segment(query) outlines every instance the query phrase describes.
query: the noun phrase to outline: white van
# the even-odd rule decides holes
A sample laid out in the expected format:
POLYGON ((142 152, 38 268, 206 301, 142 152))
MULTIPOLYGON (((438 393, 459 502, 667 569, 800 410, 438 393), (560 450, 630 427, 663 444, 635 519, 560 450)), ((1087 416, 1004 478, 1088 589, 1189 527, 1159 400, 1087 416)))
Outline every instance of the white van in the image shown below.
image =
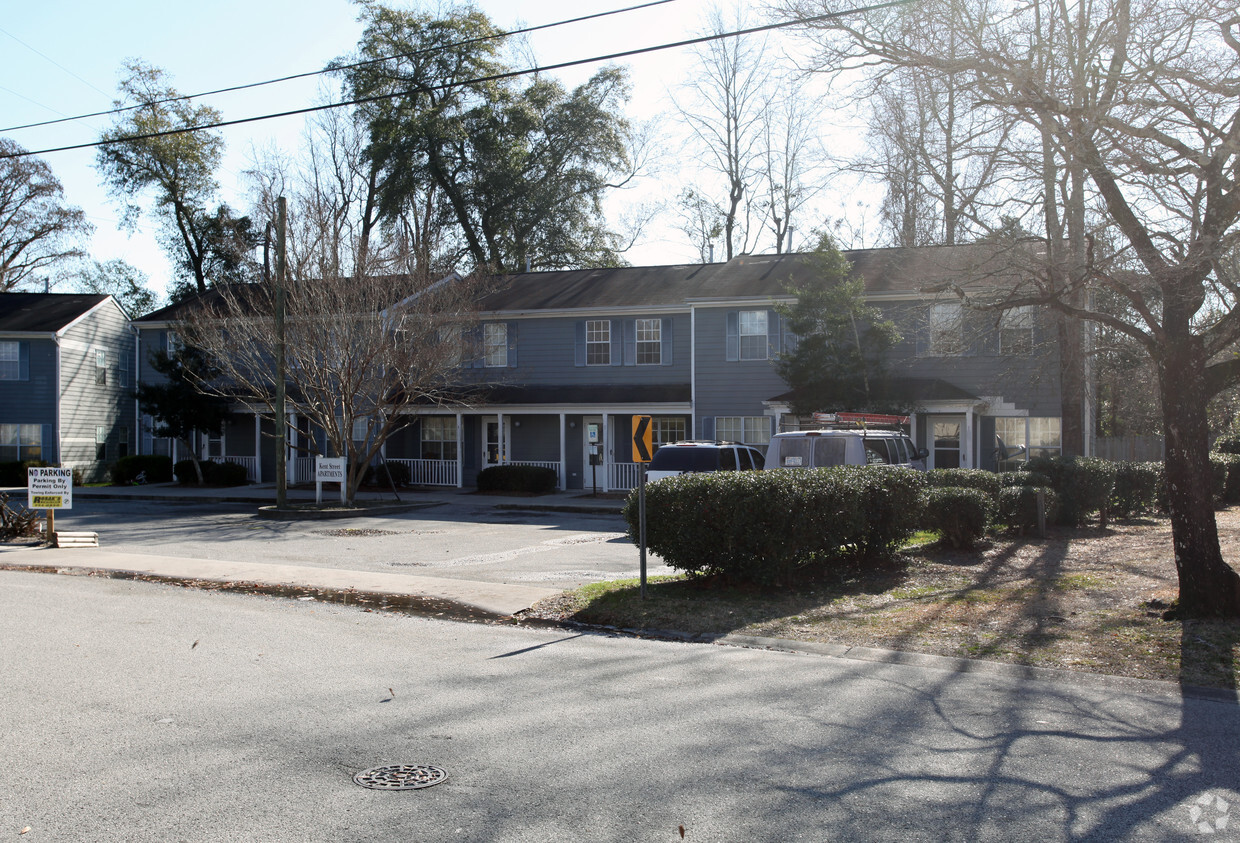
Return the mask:
POLYGON ((779 433, 772 437, 766 455, 765 467, 769 470, 784 468, 817 468, 844 465, 895 465, 925 471, 928 453, 926 449, 917 450, 907 435, 900 431, 880 430, 846 430, 822 429, 779 433))

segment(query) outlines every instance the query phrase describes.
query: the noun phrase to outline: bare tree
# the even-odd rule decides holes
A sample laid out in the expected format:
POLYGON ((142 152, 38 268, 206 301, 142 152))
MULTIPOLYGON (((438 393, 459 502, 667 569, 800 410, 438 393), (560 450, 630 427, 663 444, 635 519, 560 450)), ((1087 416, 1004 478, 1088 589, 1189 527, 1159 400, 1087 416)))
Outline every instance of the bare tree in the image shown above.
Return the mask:
POLYGON ((10 291, 34 280, 42 273, 83 255, 80 242, 92 229, 81 210, 65 204, 63 187, 44 161, 27 155, 26 151, 11 140, 0 138, 0 292, 10 291))
MULTIPOLYGON (((1030 159, 1039 165, 1040 194, 1047 235, 1042 248, 1013 248, 1012 259, 1023 260, 1028 286, 1009 297, 1007 305, 1044 303, 1075 319, 1093 320, 1131 338, 1142 347, 1156 368, 1167 444, 1166 475, 1182 613, 1240 615, 1240 577, 1221 557, 1209 480, 1207 400, 1240 379, 1240 357, 1233 353, 1240 336, 1240 280, 1227 260, 1240 236, 1240 20, 1233 3, 1222 0, 1078 0, 1068 3, 1034 0, 1019 5, 981 0, 931 0, 917 6, 915 13, 903 11, 835 24, 857 61, 970 72, 980 107, 991 108, 1027 126, 1030 159), (953 56, 927 47, 909 33, 918 28, 959 33, 953 56), (1099 310, 1087 295, 1093 287, 1107 290, 1126 301, 1129 315, 1099 310)), ((1068 334, 1061 345, 1074 351, 1081 346, 1068 334)))
MULTIPOLYGON (((718 180, 718 185, 692 189, 693 200, 706 200, 714 210, 709 216, 720 217, 725 259, 748 252, 756 235, 753 229, 753 210, 760 200, 756 188, 760 181, 765 125, 768 113, 770 68, 765 41, 734 37, 707 42, 698 52, 698 71, 685 86, 687 99, 676 103, 676 109, 703 155, 706 173, 718 180)), ((716 7, 708 17, 708 30, 714 34, 742 28, 743 18, 738 10, 735 26, 725 26, 723 13, 716 7)), ((689 217, 702 217, 701 209, 689 208, 689 217)))
MULTIPOLYGON (((820 127, 818 122, 823 103, 803 94, 800 89, 788 93, 791 79, 778 87, 781 93, 768 106, 760 160, 760 178, 766 195, 761 203, 765 211, 765 225, 775 239, 775 253, 784 253, 786 241, 790 241, 796 222, 807 207, 826 187, 824 175, 825 157, 820 146, 820 127)), ((792 249, 791 242, 787 242, 787 251, 792 249)))

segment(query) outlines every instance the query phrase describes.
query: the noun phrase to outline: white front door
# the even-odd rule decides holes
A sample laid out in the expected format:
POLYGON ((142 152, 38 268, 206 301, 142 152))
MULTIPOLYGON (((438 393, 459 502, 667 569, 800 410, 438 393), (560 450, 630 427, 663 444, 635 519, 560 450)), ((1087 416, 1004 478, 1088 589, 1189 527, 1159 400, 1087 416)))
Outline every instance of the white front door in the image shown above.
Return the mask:
POLYGON ((482 419, 483 428, 482 445, 482 468, 507 463, 510 439, 511 417, 505 416, 503 422, 504 431, 501 438, 499 416, 487 416, 482 419))
POLYGON ((605 445, 603 439, 603 420, 601 416, 584 416, 582 421, 583 425, 583 466, 584 488, 589 489, 596 485, 600 489, 606 489, 605 445), (591 454, 598 454, 598 465, 592 465, 591 454))
POLYGON ((928 416, 931 445, 927 468, 959 468, 962 464, 962 444, 966 428, 964 415, 944 416, 928 416))

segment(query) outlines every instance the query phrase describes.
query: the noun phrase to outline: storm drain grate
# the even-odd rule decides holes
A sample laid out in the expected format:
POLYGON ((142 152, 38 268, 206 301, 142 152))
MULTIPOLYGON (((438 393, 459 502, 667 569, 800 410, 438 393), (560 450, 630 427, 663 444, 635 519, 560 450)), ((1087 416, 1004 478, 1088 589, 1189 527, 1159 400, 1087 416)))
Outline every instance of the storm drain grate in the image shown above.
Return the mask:
POLYGON ((353 778, 356 784, 366 788, 382 790, 406 790, 426 788, 440 783, 447 778, 447 772, 440 768, 429 765, 386 765, 365 770, 356 774, 353 778))

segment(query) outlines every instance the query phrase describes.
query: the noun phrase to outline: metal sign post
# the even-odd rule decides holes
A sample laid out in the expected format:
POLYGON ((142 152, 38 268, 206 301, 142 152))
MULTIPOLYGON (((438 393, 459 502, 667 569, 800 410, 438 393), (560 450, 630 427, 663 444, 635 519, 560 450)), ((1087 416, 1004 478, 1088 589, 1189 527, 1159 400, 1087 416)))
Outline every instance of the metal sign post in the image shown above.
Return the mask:
POLYGON ((640 597, 645 600, 647 593, 647 566, 645 489, 647 477, 648 465, 652 457, 652 417, 647 415, 632 417, 633 461, 641 464, 641 475, 639 489, 639 536, 640 558, 640 597))

